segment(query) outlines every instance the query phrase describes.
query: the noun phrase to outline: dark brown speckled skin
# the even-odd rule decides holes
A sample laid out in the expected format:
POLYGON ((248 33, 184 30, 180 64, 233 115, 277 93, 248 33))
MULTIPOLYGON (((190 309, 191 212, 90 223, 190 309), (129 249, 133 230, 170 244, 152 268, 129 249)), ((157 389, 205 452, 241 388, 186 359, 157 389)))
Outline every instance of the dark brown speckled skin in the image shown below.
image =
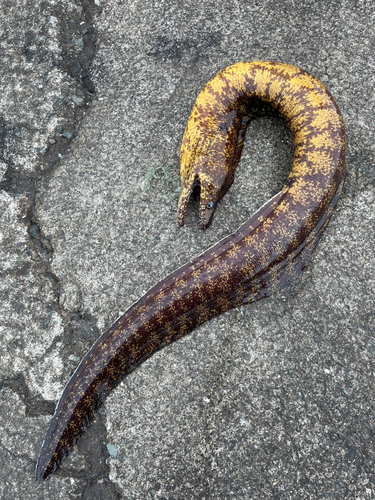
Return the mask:
POLYGON ((250 119, 266 112, 269 104, 287 120, 293 135, 295 153, 292 169, 284 187, 248 221, 235 232, 157 284, 126 312, 92 347, 76 370, 60 398, 43 444, 36 470, 37 480, 46 479, 59 465, 93 418, 96 408, 123 377, 159 349, 191 331, 204 322, 232 308, 266 297, 290 283, 307 265, 319 239, 331 216, 341 192, 345 174, 345 137, 341 115, 332 97, 320 82, 301 69, 286 64, 255 61, 236 64, 225 69, 210 81, 197 99, 186 129, 181 149, 181 170, 182 188, 178 211, 178 221, 182 226, 188 200, 195 185, 200 184, 200 216, 202 227, 209 225, 216 204, 230 186, 241 152, 245 130, 250 119), (259 104, 259 100, 266 103, 265 112, 259 104))

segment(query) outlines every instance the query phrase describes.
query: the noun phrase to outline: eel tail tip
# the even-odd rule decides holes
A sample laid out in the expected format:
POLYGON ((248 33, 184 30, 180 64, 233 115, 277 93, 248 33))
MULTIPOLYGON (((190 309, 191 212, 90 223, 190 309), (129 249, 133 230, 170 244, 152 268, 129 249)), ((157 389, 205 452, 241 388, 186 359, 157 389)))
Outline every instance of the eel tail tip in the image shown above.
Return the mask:
POLYGON ((36 466, 35 473, 35 477, 37 482, 41 483, 45 481, 48 477, 50 474, 47 467, 45 467, 45 464, 41 462, 40 457, 39 459, 36 466))
POLYGON ((35 476, 36 480, 40 483, 44 481, 52 474, 56 471, 60 463, 67 455, 66 451, 64 455, 60 460, 53 455, 48 456, 43 447, 38 459, 35 470, 35 476))

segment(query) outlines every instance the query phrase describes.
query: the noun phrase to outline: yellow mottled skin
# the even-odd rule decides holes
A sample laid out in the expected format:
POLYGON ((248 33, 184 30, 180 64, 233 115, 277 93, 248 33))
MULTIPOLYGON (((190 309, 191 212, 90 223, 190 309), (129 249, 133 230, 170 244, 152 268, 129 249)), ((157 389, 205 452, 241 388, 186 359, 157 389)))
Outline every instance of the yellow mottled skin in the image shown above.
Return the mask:
MULTIPOLYGON (((231 184, 238 161, 231 161, 233 151, 237 145, 236 140, 228 141, 230 134, 235 138, 238 127, 239 118, 233 122, 233 111, 242 106, 241 120, 243 116, 252 117, 251 99, 257 99, 270 104, 287 120, 294 138, 295 157, 289 177, 297 180, 288 192, 300 196, 302 178, 317 172, 327 177, 333 173, 330 162, 333 152, 337 152, 337 134, 331 132, 343 130, 343 126, 341 116, 331 96, 320 82, 311 75, 292 65, 270 62, 255 61, 237 63, 224 69, 209 82, 199 95, 194 105, 183 137, 180 156, 180 172, 182 187, 179 200, 178 223, 183 226, 185 212, 188 200, 198 179, 200 187, 200 217, 203 228, 208 225, 217 203, 231 184), (206 207, 209 202, 213 202, 213 208, 206 207), (223 134, 223 123, 228 123, 223 134), (229 178, 229 185, 224 185, 229 178)), ((340 142, 342 150, 345 146, 343 132, 340 142)))

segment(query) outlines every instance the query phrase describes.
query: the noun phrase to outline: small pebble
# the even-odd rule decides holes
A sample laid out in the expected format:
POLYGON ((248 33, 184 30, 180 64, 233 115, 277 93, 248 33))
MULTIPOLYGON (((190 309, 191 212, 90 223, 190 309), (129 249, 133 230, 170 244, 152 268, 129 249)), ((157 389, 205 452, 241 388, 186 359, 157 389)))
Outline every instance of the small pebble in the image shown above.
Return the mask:
POLYGON ((79 362, 80 360, 81 359, 73 355, 72 355, 67 358, 71 361, 75 362, 79 362))
POLYGON ((67 139, 71 140, 74 136, 74 134, 70 132, 66 132, 62 133, 62 136, 67 139))
POLYGON ((51 137, 48 141, 50 145, 51 144, 52 145, 56 143, 56 140, 52 138, 51 137))
POLYGON ((83 106, 85 104, 84 99, 76 95, 72 95, 71 98, 74 103, 75 104, 79 107, 83 106))
POLYGON ((29 229, 28 231, 30 236, 35 239, 38 232, 38 226, 36 225, 32 225, 29 229))
POLYGON ((64 132, 64 127, 63 126, 59 126, 58 129, 58 133, 61 134, 64 132))
POLYGON ((115 445, 108 443, 107 442, 106 448, 107 446, 108 453, 109 453, 111 457, 116 458, 118 453, 117 447, 115 445))
POLYGON ((73 42, 79 47, 83 47, 84 46, 83 41, 84 40, 75 38, 74 40, 73 38, 73 42))

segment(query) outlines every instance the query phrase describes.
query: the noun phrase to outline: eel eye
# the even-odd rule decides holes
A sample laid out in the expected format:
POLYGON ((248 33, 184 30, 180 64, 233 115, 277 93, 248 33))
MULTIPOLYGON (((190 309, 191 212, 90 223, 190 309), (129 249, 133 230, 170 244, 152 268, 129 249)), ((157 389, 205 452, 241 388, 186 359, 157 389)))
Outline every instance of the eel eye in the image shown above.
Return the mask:
POLYGON ((214 202, 213 201, 209 201, 206 206, 207 209, 213 209, 214 205, 214 202))

